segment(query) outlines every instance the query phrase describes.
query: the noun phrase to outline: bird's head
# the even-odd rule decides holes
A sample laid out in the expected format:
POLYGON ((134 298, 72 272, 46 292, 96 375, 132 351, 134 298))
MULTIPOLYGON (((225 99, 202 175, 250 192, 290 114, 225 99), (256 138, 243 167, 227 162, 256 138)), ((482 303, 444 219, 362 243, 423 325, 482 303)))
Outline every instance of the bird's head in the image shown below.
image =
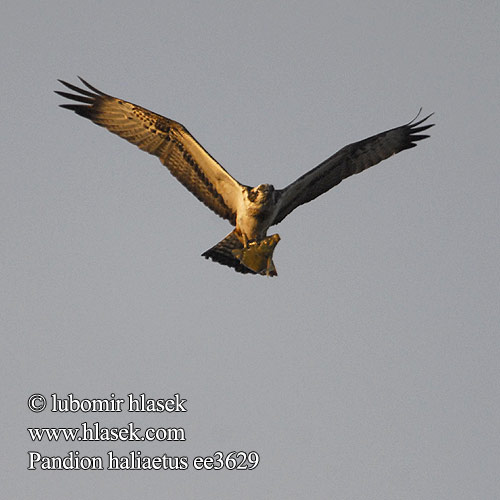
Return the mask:
POLYGON ((263 203, 269 201, 272 197, 275 190, 273 185, 269 184, 260 184, 250 190, 249 197, 252 202, 263 203))

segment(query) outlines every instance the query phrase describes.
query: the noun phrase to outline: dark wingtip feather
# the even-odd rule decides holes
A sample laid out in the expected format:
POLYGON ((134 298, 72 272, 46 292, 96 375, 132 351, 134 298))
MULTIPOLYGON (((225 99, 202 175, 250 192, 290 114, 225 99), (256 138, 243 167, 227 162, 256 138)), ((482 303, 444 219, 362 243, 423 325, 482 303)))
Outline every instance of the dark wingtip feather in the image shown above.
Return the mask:
POLYGON ((410 136, 412 141, 417 141, 425 139, 430 137, 430 135, 427 135, 423 134, 425 135, 412 135, 410 136))
POLYGON ((416 133, 424 131, 434 126, 434 124, 430 124, 422 127, 411 127, 412 133, 416 133))
POLYGON ((421 134, 419 133, 429 129, 436 124, 426 124, 422 126, 418 126, 420 125, 431 117, 435 113, 432 113, 421 119, 416 122, 422 110, 421 107, 418 113, 413 120, 412 120, 406 125, 408 132, 408 137, 409 143, 405 149, 416 146, 415 142, 431 137, 426 134, 421 134))
POLYGON ((86 81, 79 77, 83 84, 88 87, 91 91, 84 89, 60 79, 57 81, 75 93, 72 93, 56 90, 55 93, 71 101, 75 101, 82 104, 66 103, 68 104, 61 104, 60 107, 73 111, 79 115, 92 120, 92 114, 96 103, 100 98, 108 96, 86 82, 86 81))
POLYGON ((420 121, 416 122, 416 121, 419 117, 421 113, 423 108, 421 106, 417 114, 407 125, 411 125, 415 126, 425 121, 433 115, 434 115, 434 112, 421 119, 420 121))
POLYGON ((73 104, 61 104, 60 107, 66 109, 73 111, 79 115, 90 119, 91 117, 91 107, 83 105, 73 104))
MULTIPOLYGON (((434 115, 434 112, 426 116, 418 121, 416 121, 420 115, 422 110, 420 107, 419 111, 415 117, 409 122, 408 122, 407 126, 410 126, 414 131, 416 127, 427 120, 432 116, 434 115)), ((425 126, 428 128, 435 125, 433 124, 425 126)))
POLYGON ((65 86, 71 90, 80 94, 87 95, 85 96, 92 97, 96 98, 96 94, 92 93, 87 90, 83 89, 65 81, 59 79, 58 81, 65 86))
POLYGON ((67 92, 59 91, 53 91, 57 94, 63 97, 68 99, 86 103, 88 104, 92 104, 96 101, 93 98, 81 95, 73 94, 67 92))
POLYGON ((99 95, 105 96, 106 94, 96 88, 83 79, 82 77, 78 76, 79 80, 88 88, 99 95))

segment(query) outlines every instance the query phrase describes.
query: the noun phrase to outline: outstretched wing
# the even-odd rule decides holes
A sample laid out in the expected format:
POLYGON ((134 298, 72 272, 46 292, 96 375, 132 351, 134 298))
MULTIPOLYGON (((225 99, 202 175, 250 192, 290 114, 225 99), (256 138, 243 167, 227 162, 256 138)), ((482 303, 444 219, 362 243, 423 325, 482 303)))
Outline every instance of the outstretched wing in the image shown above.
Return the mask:
POLYGON ((201 201, 220 216, 235 225, 237 208, 242 193, 240 184, 214 160, 181 124, 136 105, 103 93, 80 78, 83 84, 90 90, 84 89, 63 81, 58 81, 76 93, 56 91, 59 95, 79 103, 63 104, 61 107, 71 110, 116 134, 134 144, 143 150, 158 157, 161 161, 180 182, 201 201))
POLYGON ((278 209, 272 224, 278 224, 291 212, 297 207, 314 199, 338 184, 344 179, 352 175, 360 172, 399 152, 416 146, 416 142, 430 136, 420 134, 434 124, 419 126, 429 118, 432 114, 416 122, 417 117, 407 124, 378 134, 358 142, 346 146, 332 156, 285 188, 278 191, 278 209))

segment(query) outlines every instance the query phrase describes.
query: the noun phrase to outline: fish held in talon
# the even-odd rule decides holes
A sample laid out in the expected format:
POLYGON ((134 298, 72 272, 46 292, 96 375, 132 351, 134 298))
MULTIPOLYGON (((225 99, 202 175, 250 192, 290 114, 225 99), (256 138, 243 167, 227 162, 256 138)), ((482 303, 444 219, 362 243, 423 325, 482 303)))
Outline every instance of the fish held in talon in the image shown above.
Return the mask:
POLYGON ((277 272, 272 258, 275 247, 280 240, 278 233, 258 241, 250 242, 247 246, 239 249, 233 249, 232 253, 241 263, 252 271, 258 274, 270 276, 277 276, 277 272))

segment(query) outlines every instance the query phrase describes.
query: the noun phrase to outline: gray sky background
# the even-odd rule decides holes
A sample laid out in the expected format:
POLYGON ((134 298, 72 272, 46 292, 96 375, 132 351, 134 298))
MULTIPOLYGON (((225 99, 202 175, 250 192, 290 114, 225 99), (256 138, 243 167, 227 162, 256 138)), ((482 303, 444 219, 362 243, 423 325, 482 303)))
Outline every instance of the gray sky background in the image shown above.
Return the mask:
POLYGON ((347 2, 282 1, 5 2, 2 9, 0 37, 2 57, 1 135, 3 142, 0 212, 2 216, 2 448, 3 492, 5 498, 106 499, 170 498, 187 499, 500 499, 499 187, 499 5, 497 1, 347 2), (233 176, 247 185, 269 182, 282 188, 346 144, 410 121, 419 110, 436 113, 431 138, 344 183, 315 201, 298 209, 276 228, 282 239, 275 252, 278 279, 244 276, 199 257, 231 228, 202 205, 153 157, 60 107, 58 77, 77 84, 76 74, 108 92, 180 121, 233 176), (138 449, 145 455, 208 456, 217 451, 258 451, 261 463, 250 471, 28 471, 28 449, 53 457, 76 449, 83 455, 125 454, 138 449), (95 414, 31 413, 25 404, 30 394, 99 398, 144 393, 155 399, 179 394, 188 400, 187 414, 95 414), (26 427, 76 427, 83 421, 110 426, 183 426, 187 439, 184 443, 32 443, 26 427))

